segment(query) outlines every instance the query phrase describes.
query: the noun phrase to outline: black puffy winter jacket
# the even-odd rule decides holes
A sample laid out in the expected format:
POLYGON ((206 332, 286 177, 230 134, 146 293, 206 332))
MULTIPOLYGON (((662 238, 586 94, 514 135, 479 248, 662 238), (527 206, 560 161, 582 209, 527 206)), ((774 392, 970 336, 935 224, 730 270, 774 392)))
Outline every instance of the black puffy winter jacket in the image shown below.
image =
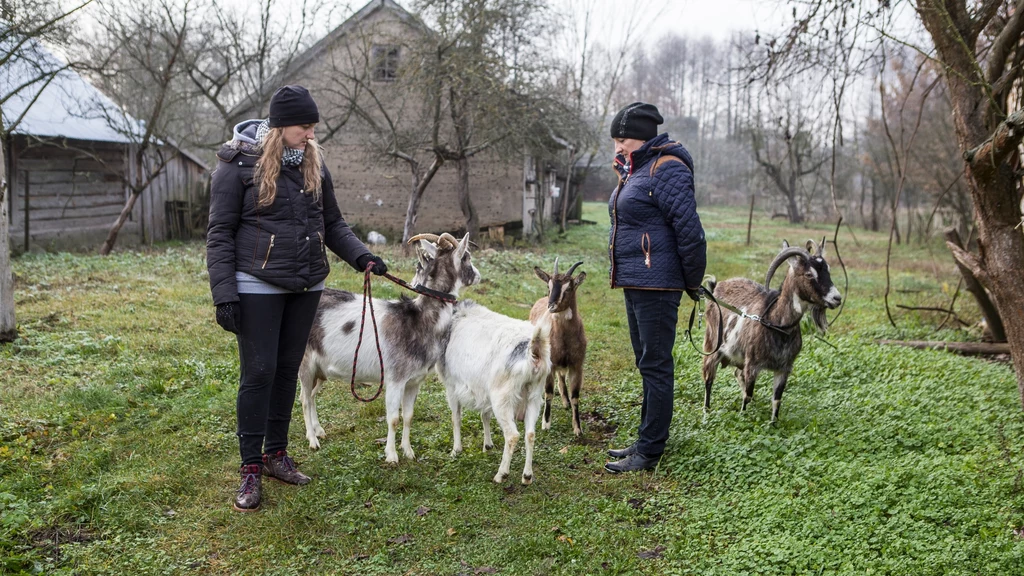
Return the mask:
POLYGON ((324 168, 321 194, 318 200, 303 191, 304 183, 299 167, 283 166, 277 182, 276 198, 272 205, 257 208, 258 186, 253 177, 258 154, 254 146, 235 140, 224 145, 217 154, 219 161, 212 178, 207 246, 207 263, 214 304, 238 301, 235 270, 246 272, 267 282, 292 291, 306 290, 324 280, 330 271, 325 249, 329 249, 355 268, 357 259, 370 252, 352 231, 343 218, 336 199, 330 173, 324 168))

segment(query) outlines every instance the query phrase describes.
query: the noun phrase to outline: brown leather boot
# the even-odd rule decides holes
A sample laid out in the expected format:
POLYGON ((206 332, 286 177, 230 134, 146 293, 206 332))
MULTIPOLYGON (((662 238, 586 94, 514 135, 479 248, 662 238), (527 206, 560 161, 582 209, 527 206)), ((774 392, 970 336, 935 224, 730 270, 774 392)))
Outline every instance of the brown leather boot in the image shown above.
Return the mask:
POLYGON ((310 482, 311 478, 298 471, 293 460, 288 456, 286 451, 282 450, 272 454, 263 454, 263 474, 267 476, 288 484, 299 485, 304 485, 310 482))
POLYGON ((261 498, 262 484, 259 464, 242 465, 240 469, 241 481, 241 485, 234 500, 233 507, 236 511, 245 512, 250 512, 258 510, 261 504, 261 498))

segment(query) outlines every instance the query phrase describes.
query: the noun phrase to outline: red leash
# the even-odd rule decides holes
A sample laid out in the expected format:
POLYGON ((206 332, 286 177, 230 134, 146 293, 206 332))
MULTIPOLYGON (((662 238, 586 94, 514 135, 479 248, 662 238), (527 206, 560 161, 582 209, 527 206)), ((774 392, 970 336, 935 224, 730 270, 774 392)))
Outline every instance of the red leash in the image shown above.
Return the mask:
POLYGON ((371 273, 374 263, 371 262, 366 265, 363 292, 363 306, 358 340, 353 362, 353 369, 350 389, 353 397, 359 401, 368 403, 374 401, 380 395, 383 390, 384 382, 384 371, 382 353, 379 341, 379 336, 372 302, 371 273), (369 302, 370 314, 374 329, 376 344, 380 366, 380 383, 376 392, 372 397, 365 399, 359 396, 355 388, 355 381, 359 350, 361 346, 365 323, 367 302, 369 302))

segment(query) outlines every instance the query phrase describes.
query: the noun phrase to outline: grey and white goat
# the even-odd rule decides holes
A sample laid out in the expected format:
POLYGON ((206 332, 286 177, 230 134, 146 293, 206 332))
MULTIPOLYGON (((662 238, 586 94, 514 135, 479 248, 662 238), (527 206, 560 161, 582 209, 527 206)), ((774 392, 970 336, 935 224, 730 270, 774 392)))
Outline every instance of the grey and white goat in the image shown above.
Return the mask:
POLYGON ((583 322, 577 307, 576 291, 586 278, 586 273, 582 272, 574 278, 573 273, 583 262, 576 262, 564 275, 558 272, 558 258, 556 257, 552 275, 548 274, 538 267, 534 268, 535 274, 548 285, 548 295, 538 300, 532 307, 529 318, 532 324, 550 323, 551 360, 552 368, 546 382, 542 429, 551 429, 551 403, 557 377, 563 406, 571 409, 573 432, 578 438, 582 433, 579 411, 579 397, 582 385, 583 368, 587 345, 583 322))
POLYGON ((822 331, 828 328, 824 310, 836 308, 841 303, 841 296, 831 279, 829 266, 824 257, 825 238, 819 246, 809 239, 805 248, 791 247, 784 241, 782 250, 769 266, 764 287, 746 278, 734 278, 710 285, 715 298, 740 310, 745 314, 757 315, 770 326, 717 306, 709 305, 704 343, 704 352, 712 352, 717 344, 723 318, 725 327, 720 350, 704 358, 703 373, 705 384, 705 410, 710 409, 711 390, 719 362, 724 368, 733 364, 742 394, 742 410, 752 400, 755 382, 760 371, 767 369, 775 372, 771 422, 777 421, 782 395, 795 360, 802 347, 800 320, 808 310, 816 327, 822 331), (790 267, 779 290, 770 289, 770 281, 777 268, 786 260, 790 260, 790 267))
MULTIPOLYGON (((401 446, 407 459, 415 459, 409 437, 414 403, 425 376, 441 356, 453 313, 454 304, 419 294, 413 299, 404 296, 398 300, 373 299, 383 357, 386 413, 388 432, 385 449, 386 463, 398 463, 395 441, 400 409, 404 421, 401 446)), ((315 396, 326 379, 351 379, 363 305, 358 295, 346 291, 324 289, 299 372, 306 436, 311 448, 317 449, 325 433, 318 419, 315 396)), ((432 290, 457 295, 459 288, 478 283, 481 276, 472 263, 468 247, 468 234, 460 242, 449 235, 420 234, 409 240, 418 242, 417 280, 432 290)), ((370 326, 363 339, 356 369, 356 382, 378 384, 381 368, 370 326)))
POLYGON ((484 451, 492 447, 490 420, 492 413, 501 427, 505 442, 499 470, 492 480, 502 483, 509 474, 511 458, 520 436, 515 420, 524 420, 525 444, 525 462, 521 482, 529 485, 534 478, 532 466, 536 423, 542 406, 544 386, 551 369, 549 336, 550 324, 535 325, 496 313, 467 299, 456 306, 444 352, 436 366, 437 374, 444 383, 453 423, 453 457, 462 451, 461 432, 462 408, 466 407, 479 411, 483 423, 484 451))

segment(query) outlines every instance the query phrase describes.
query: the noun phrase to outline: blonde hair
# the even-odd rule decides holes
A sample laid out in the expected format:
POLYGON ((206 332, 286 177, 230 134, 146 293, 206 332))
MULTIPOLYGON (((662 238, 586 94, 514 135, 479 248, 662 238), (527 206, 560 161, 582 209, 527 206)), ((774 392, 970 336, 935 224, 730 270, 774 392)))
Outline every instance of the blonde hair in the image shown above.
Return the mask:
MULTIPOLYGON (((254 175, 259 187, 257 207, 265 207, 273 204, 276 197, 277 187, 277 182, 281 169, 284 150, 283 131, 281 127, 270 128, 261 145, 261 152, 254 175)), ((304 186, 303 192, 313 194, 314 200, 319 201, 322 188, 322 175, 323 161, 320 146, 313 140, 308 140, 306 144, 302 161, 299 167, 303 176, 304 186)))

